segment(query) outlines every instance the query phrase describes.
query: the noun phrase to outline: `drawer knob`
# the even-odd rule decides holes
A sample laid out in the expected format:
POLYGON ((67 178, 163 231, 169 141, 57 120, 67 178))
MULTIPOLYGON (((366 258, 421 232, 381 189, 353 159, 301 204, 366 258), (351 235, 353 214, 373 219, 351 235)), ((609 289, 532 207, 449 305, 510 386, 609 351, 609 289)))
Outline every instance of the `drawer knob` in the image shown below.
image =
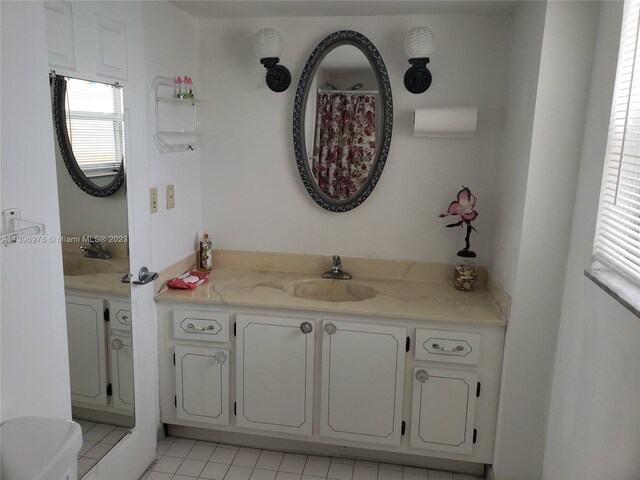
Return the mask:
POLYGON ((313 326, 310 322, 306 322, 306 321, 302 323, 301 322, 300 329, 303 332, 301 333, 307 334, 311 333, 313 330, 313 326))
POLYGON ((113 350, 119 350, 123 347, 123 343, 120 339, 116 338, 111 341, 111 346, 113 350))
POLYGON ((205 327, 196 326, 195 327, 193 323, 189 323, 187 326, 187 328, 197 331, 201 331, 214 330, 214 326, 213 325, 209 325, 205 327))
POLYGON ((433 343, 431 348, 447 353, 452 353, 464 351, 464 346, 461 345, 451 348, 444 347, 437 343, 433 343))
POLYGON ((218 364, 222 364, 226 362, 227 358, 226 354, 223 352, 220 351, 215 353, 213 359, 214 359, 214 363, 218 364))
POLYGON ((324 327, 325 334, 332 335, 337 332, 337 328, 334 323, 328 322, 324 327))
POLYGON ((417 379, 420 383, 424 383, 428 380, 429 376, 429 375, 427 371, 423 369, 420 369, 416 371, 415 375, 416 381, 417 379))

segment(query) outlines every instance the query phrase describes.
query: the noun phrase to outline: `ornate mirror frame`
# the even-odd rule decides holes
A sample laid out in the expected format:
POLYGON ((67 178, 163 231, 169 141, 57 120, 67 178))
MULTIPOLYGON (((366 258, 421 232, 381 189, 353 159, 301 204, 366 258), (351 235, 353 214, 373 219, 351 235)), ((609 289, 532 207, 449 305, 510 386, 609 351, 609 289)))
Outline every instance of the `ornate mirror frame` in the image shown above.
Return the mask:
POLYGON ((98 186, 87 177, 80 168, 74 155, 72 145, 68 134, 65 109, 66 87, 66 79, 62 76, 56 75, 52 78, 54 91, 53 96, 53 114, 57 139, 62 157, 69 174, 78 187, 88 194, 97 197, 107 197, 113 195, 123 184, 125 180, 125 166, 123 161, 119 169, 115 174, 114 179, 108 184, 104 186, 98 186))
POLYGON ((304 185, 311 198, 321 207, 332 212, 345 212, 353 209, 360 205, 372 192, 382 173, 387 158, 391 140, 393 121, 393 106, 390 82, 383 59, 371 41, 361 34, 350 30, 343 30, 331 34, 319 43, 308 59, 300 78, 296 93, 293 112, 293 141, 296 159, 297 167, 304 185), (379 88, 382 108, 382 131, 373 166, 366 183, 357 194, 346 200, 335 200, 330 198, 320 190, 313 177, 307 156, 304 134, 305 108, 310 86, 310 82, 323 59, 329 52, 340 45, 351 45, 357 47, 368 59, 375 73, 379 88))

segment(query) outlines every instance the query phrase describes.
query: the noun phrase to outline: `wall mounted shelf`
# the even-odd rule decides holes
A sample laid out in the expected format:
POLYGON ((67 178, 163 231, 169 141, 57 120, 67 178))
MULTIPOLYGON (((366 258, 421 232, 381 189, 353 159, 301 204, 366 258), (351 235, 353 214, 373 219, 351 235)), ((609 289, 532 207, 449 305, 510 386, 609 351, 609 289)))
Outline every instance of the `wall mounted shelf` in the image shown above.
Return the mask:
MULTIPOLYGON (((194 150, 199 148, 199 138, 198 105, 196 99, 185 99, 175 97, 176 82, 173 78, 160 76, 156 76, 152 83, 152 99, 154 118, 154 140, 158 149, 164 153, 194 150)), ((197 99, 197 91, 192 86, 193 94, 197 99)))

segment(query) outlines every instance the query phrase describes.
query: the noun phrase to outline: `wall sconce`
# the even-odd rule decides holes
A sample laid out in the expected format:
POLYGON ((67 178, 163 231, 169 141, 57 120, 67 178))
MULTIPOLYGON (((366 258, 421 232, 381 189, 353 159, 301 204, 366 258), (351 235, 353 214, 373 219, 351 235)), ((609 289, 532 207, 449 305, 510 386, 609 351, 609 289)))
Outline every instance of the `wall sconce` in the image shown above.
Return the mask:
POLYGON ((409 31, 405 38, 405 50, 411 66, 404 75, 404 84, 407 90, 414 94, 419 94, 425 92, 430 86, 432 82, 432 76, 426 65, 429 63, 429 56, 433 53, 434 47, 434 34, 428 27, 418 27, 409 31))
POLYGON ((283 40, 278 32, 270 28, 260 29, 255 38, 255 50, 260 58, 260 62, 267 69, 266 78, 266 82, 269 88, 275 92, 284 92, 289 86, 291 82, 291 75, 287 68, 278 64, 283 50, 283 40))

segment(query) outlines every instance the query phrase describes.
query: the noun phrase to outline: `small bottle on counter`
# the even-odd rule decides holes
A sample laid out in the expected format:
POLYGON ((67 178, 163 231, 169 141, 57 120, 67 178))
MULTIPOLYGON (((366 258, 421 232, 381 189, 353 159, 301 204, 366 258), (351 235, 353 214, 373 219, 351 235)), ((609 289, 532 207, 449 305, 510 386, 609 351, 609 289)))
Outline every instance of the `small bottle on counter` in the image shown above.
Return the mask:
POLYGON ((213 249, 212 242, 209 238, 208 233, 204 233, 202 238, 199 243, 199 248, 197 260, 197 266, 198 270, 205 271, 211 271, 213 266, 213 249))

